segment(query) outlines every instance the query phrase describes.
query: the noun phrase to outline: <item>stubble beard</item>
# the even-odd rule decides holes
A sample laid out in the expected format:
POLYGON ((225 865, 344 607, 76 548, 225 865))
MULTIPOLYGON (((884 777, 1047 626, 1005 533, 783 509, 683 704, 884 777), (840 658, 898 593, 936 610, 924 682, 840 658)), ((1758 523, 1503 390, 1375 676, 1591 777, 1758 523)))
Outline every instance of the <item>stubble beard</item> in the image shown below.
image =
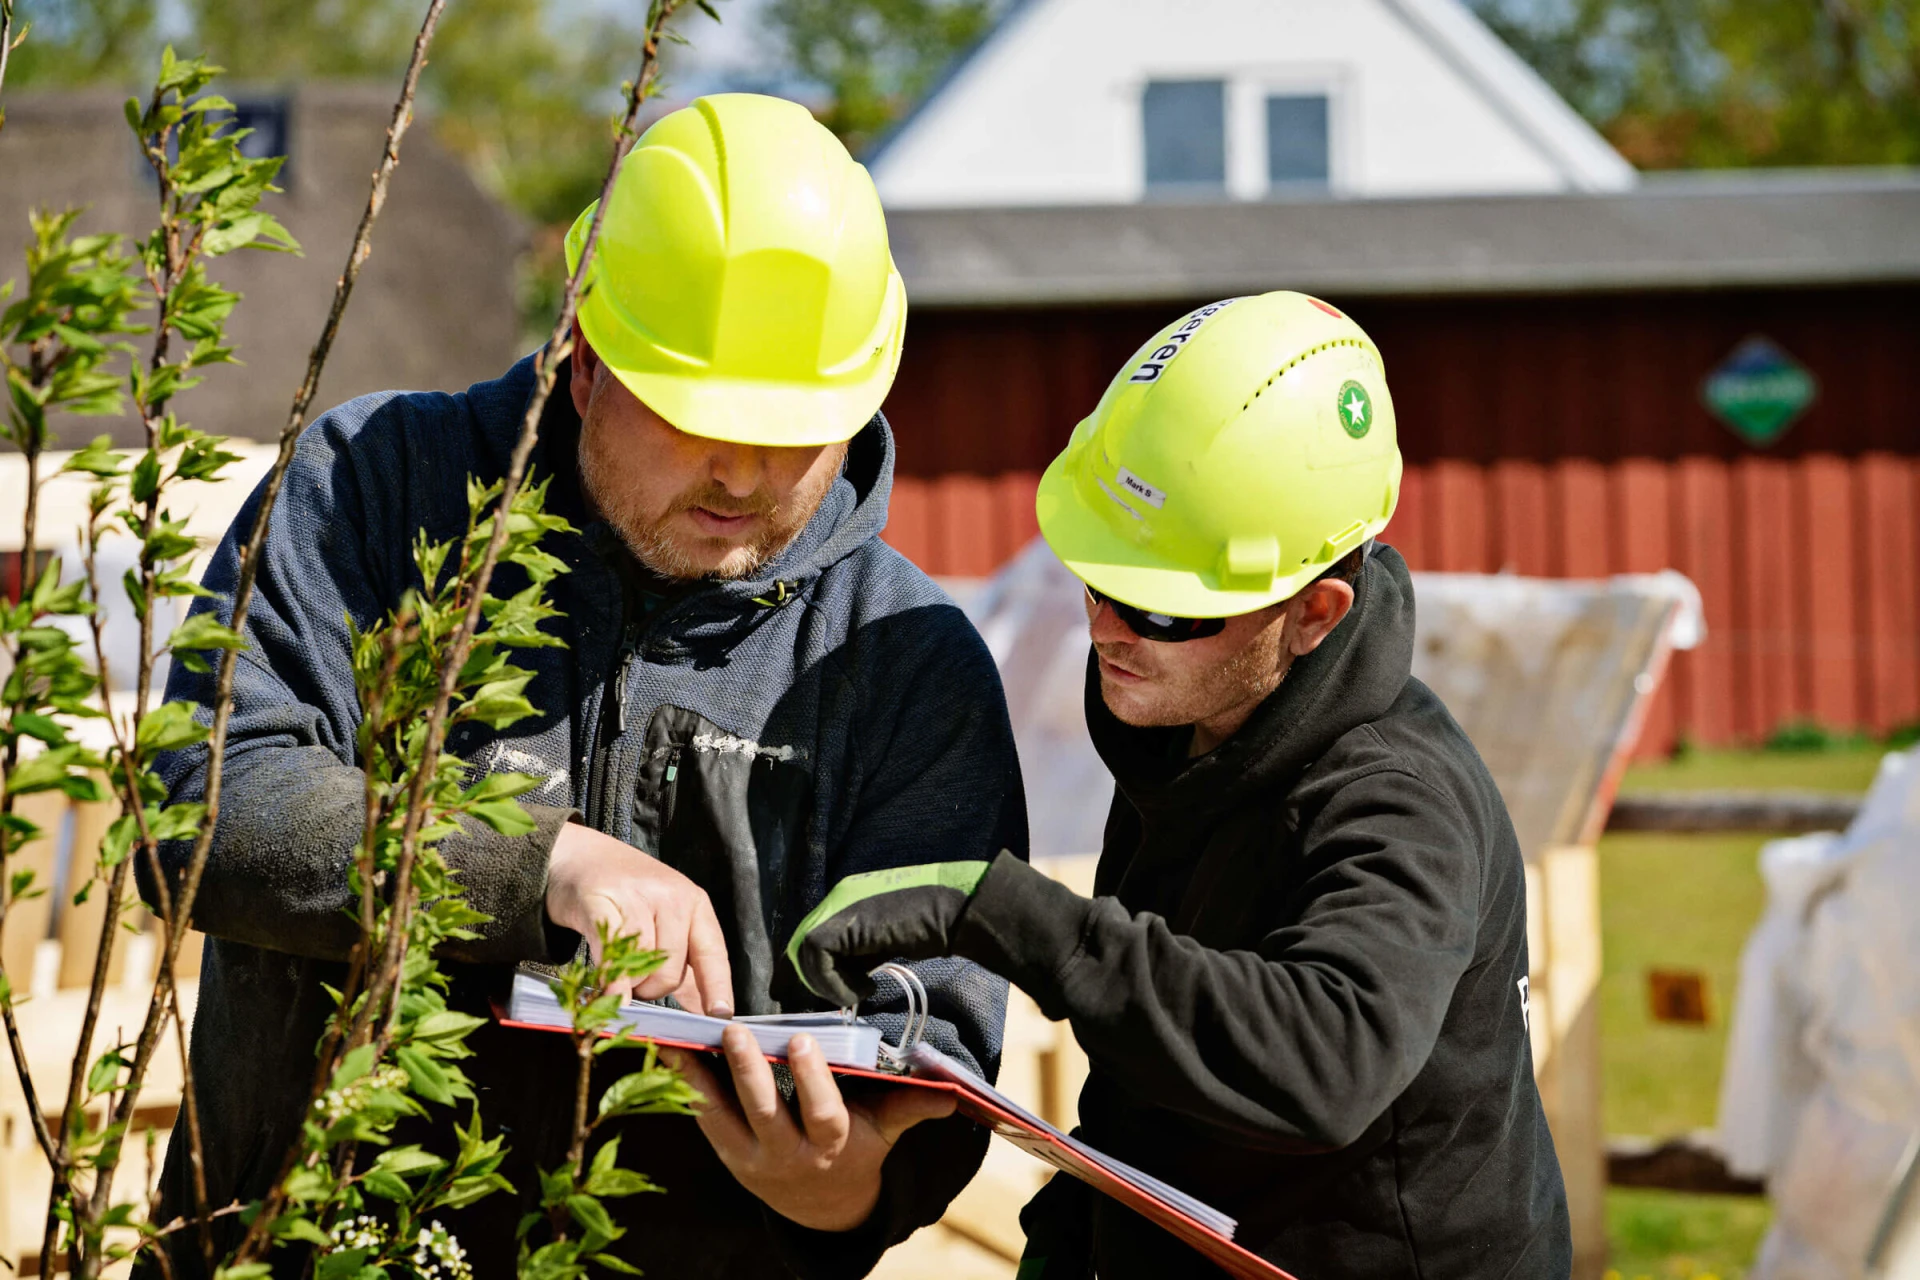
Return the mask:
MULTIPOLYGON (((1198 670, 1170 673, 1165 670, 1139 672, 1148 677, 1148 685, 1121 686, 1101 676, 1103 700, 1116 718, 1133 727, 1168 727, 1194 724, 1246 703, 1262 701, 1278 687, 1285 675, 1282 649, 1283 627, 1272 627, 1220 663, 1198 670)), ((1142 663, 1133 645, 1095 645, 1096 649, 1118 665, 1138 672, 1142 663)))
POLYGON ((683 491, 658 515, 647 514, 633 493, 621 483, 616 462, 594 446, 592 431, 583 431, 579 453, 579 473, 587 496, 642 567, 661 577, 674 580, 734 581, 749 578, 786 548, 807 525, 839 474, 839 468, 827 468, 796 486, 783 504, 763 487, 741 500, 712 479, 683 491), (751 515, 763 518, 759 531, 745 543, 687 534, 673 529, 674 518, 699 506, 722 515, 751 515))

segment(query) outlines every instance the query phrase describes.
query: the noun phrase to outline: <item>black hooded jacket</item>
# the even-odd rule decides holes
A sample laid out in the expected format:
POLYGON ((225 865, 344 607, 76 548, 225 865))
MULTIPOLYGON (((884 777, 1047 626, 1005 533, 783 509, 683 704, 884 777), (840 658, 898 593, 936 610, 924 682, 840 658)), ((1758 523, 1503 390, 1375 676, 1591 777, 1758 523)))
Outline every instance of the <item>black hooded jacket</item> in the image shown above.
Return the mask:
MULTIPOLYGON (((1225 744, 1197 760, 1185 758, 1188 729, 1131 729, 1107 712, 1091 664, 1086 701, 1090 733, 1118 783, 1091 901, 1006 856, 996 861, 959 922, 955 949, 1019 984, 1052 1019, 1067 1019, 1092 1064, 1079 1109, 1085 1139, 1237 1218, 1237 1242, 1306 1280, 1346 1277, 1567 1277, 1572 1258, 1562 1179, 1533 1078, 1525 986, 1528 969, 1523 863, 1504 804, 1474 747, 1437 697, 1410 673, 1414 633, 1413 587, 1401 556, 1384 546, 1365 564, 1352 613, 1225 744)), ((1055 1178, 1024 1212, 1030 1260, 1045 1258, 1044 1280, 1216 1275, 1201 1259, 1144 1218, 1067 1178, 1055 1178)))

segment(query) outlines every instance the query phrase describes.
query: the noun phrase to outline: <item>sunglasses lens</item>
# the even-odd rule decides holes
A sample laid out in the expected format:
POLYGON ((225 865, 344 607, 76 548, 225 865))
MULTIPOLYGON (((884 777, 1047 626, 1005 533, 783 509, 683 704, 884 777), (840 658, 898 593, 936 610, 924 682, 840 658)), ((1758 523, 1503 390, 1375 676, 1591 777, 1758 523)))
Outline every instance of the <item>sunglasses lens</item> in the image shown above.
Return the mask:
POLYGON ((1120 619, 1141 639, 1165 643, 1179 643, 1218 634, 1225 628, 1225 618, 1188 618, 1146 611, 1113 599, 1088 586, 1087 595, 1097 604, 1108 604, 1120 619))

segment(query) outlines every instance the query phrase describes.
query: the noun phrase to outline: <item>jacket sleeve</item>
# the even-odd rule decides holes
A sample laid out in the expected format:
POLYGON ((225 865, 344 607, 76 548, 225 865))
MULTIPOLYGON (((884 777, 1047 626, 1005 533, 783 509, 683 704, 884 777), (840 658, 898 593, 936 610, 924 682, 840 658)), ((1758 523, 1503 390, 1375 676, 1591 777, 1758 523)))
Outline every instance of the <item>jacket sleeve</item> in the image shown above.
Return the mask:
POLYGON ((1383 770, 1347 781, 1310 820, 1302 844, 1311 869, 1287 921, 1252 950, 1214 950, 1175 932, 1157 914, 1130 914, 1115 898, 1084 899, 1029 868, 1002 858, 983 879, 957 929, 956 950, 1013 979, 1053 1019, 1067 1018, 1096 1069, 1134 1095, 1181 1114, 1266 1140, 1328 1150, 1352 1143, 1401 1094, 1430 1056, 1456 985, 1474 953, 1481 874, 1480 841, 1458 804, 1430 785, 1404 773, 1383 770))
MULTIPOLYGON (((192 922, 209 935, 323 960, 345 958, 358 929, 347 915, 349 865, 363 825, 363 779, 354 757, 359 707, 353 683, 348 618, 363 629, 385 616, 406 581, 409 508, 398 488, 406 472, 381 417, 403 413, 404 402, 386 401, 355 436, 339 432, 339 416, 366 405, 359 401, 321 419, 302 437, 276 505, 245 633, 251 646, 237 663, 219 820, 192 922)), ((472 906, 494 917, 479 940, 446 947, 446 955, 468 961, 546 957, 544 890, 547 855, 570 811, 528 805, 538 830, 510 839, 474 823, 439 846, 451 865, 459 869, 472 906)), ((217 596, 195 604, 229 619, 241 545, 250 530, 262 495, 255 491, 216 550, 203 581, 217 596)), ((205 746, 166 757, 159 766, 174 801, 199 799, 205 793, 205 746)), ((213 700, 215 675, 194 673, 175 663, 166 696, 207 705, 213 700)), ((163 865, 177 878, 190 850, 183 843, 163 849, 163 865)), ((151 903, 155 890, 141 866, 143 893, 151 903)))
MULTIPOLYGON (((1022 864, 1027 857, 1026 810, 1017 758, 998 670, 979 635, 958 609, 944 602, 886 619, 860 640, 869 657, 864 676, 850 678, 861 704, 849 791, 854 798, 848 825, 829 849, 828 888, 847 874, 938 861, 1004 858, 1022 864)), ((784 1225, 781 1232, 797 1246, 787 1251, 796 1274, 810 1279, 867 1274, 884 1250, 938 1218, 979 1167, 990 1135, 975 1123, 958 1116, 919 1124, 905 1133, 886 1160, 881 1203, 865 1227, 837 1238, 784 1225)), ((948 958, 915 963, 933 1009, 925 1039, 991 1080, 997 1075, 1005 1017, 1006 981, 967 960, 948 958)), ((905 1002, 883 998, 862 1008, 897 1042, 905 1002)), ((882 998, 894 988, 882 979, 882 998)))

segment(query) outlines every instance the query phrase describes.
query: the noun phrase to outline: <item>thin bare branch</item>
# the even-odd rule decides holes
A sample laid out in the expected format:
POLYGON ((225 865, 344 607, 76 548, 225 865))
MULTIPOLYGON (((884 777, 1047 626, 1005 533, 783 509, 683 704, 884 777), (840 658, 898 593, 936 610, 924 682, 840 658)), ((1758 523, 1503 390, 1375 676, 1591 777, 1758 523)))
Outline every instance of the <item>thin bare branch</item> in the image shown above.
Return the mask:
POLYGON ((470 571, 466 614, 449 643, 436 698, 428 718, 422 755, 411 780, 401 847, 393 879, 397 889, 381 965, 368 989, 381 991, 403 960, 411 902, 408 892, 426 810, 425 801, 447 733, 451 700, 478 627, 491 576, 506 542, 510 511, 525 478, 527 464, 537 439, 539 423, 562 361, 570 354, 574 319, 583 282, 597 244, 609 196, 641 109, 659 75, 659 51, 667 26, 684 0, 656 0, 643 46, 640 70, 628 87, 626 109, 616 135, 614 150, 576 267, 566 283, 560 310, 545 346, 535 358, 535 386, 528 402, 495 511, 490 537, 479 564, 470 571))
MULTIPOLYGON (((0 0, 0 89, 4 88, 5 76, 11 52, 15 42, 13 29, 14 17, 14 0, 0 0)), ((4 128, 4 110, 0 108, 0 128, 4 128)))

